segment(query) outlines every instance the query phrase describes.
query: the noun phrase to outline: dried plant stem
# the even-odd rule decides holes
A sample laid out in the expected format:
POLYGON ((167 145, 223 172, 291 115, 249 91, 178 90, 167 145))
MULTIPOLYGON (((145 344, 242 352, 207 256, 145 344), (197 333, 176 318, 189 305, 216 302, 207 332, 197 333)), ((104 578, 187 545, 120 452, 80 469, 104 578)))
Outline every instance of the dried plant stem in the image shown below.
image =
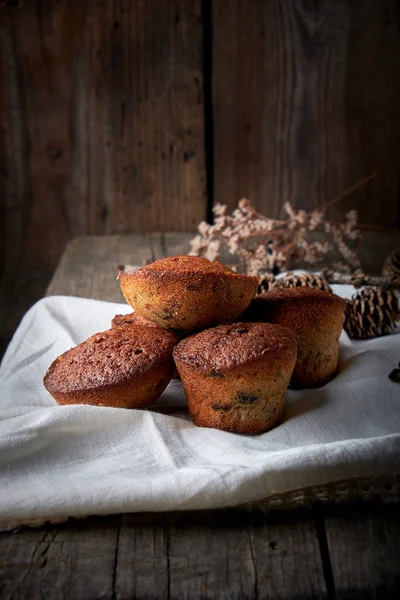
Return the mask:
POLYGON ((377 286, 382 288, 383 290, 394 289, 400 290, 400 278, 393 278, 382 276, 369 276, 361 271, 357 271, 351 274, 336 272, 327 268, 323 268, 321 271, 321 275, 331 284, 348 284, 358 288, 368 285, 369 286, 377 286))
MULTIPOLYGON (((357 228, 361 230, 365 230, 390 232, 396 232, 399 230, 394 226, 383 225, 361 224, 357 224, 357 228)), ((332 220, 330 221, 324 220, 321 221, 322 224, 329 223, 333 225, 339 225, 343 222, 336 220, 332 220)))
POLYGON ((335 248, 338 252, 342 261, 333 263, 332 267, 337 271, 350 272, 360 266, 360 260, 358 249, 361 230, 381 228, 375 226, 363 225, 358 227, 358 215, 356 210, 347 211, 343 222, 331 221, 324 216, 327 208, 366 184, 376 176, 374 172, 354 184, 325 204, 310 211, 294 208, 289 201, 282 206, 287 216, 285 220, 269 218, 257 212, 249 201, 244 198, 240 201, 237 208, 230 215, 226 205, 217 204, 213 207, 214 221, 212 225, 203 221, 198 225, 198 233, 191 242, 191 254, 205 257, 212 261, 218 260, 222 243, 227 245, 230 254, 238 256, 238 263, 245 264, 247 275, 255 275, 263 271, 278 272, 293 267, 294 263, 300 261, 312 265, 322 261, 325 255, 335 248), (325 234, 320 238, 314 233, 325 234))
POLYGON ((333 198, 322 206, 321 210, 325 211, 328 208, 358 189, 363 186, 370 181, 376 177, 376 173, 374 172, 346 189, 337 196, 333 198))
MULTIPOLYGON (((352 185, 323 205, 318 210, 320 210, 322 214, 325 213, 326 209, 332 206, 358 189, 362 187, 377 176, 375 172, 352 185)), ((390 230, 397 231, 396 227, 390 227, 382 225, 358 224, 358 229, 367 230, 390 231, 390 230)), ((276 219, 268 218, 275 225, 280 225, 287 226, 291 219, 276 219)), ((343 221, 329 220, 322 219, 321 224, 329 223, 333 225, 341 225, 343 221)), ((271 237, 277 234, 287 232, 287 229, 284 228, 278 229, 271 230, 270 235, 271 237)), ((265 216, 254 210, 252 214, 257 218, 261 219, 265 219, 265 216)), ((256 237, 260 235, 255 232, 248 237, 256 237)))

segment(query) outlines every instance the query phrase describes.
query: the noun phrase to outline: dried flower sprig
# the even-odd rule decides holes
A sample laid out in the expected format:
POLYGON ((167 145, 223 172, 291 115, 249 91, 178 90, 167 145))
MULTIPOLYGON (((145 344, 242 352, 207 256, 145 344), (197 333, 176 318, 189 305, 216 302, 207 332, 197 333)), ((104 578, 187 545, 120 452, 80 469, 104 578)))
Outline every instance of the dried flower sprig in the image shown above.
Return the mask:
POLYGON ((191 241, 191 254, 205 257, 212 261, 219 259, 222 242, 226 244, 230 253, 239 257, 239 262, 235 267, 244 267, 248 275, 258 275, 263 272, 277 273, 292 267, 294 261, 300 261, 313 265, 321 261, 327 253, 336 246, 344 262, 338 264, 334 264, 334 268, 349 272, 359 267, 360 261, 354 244, 361 236, 357 211, 351 210, 346 213, 344 222, 331 221, 324 218, 327 208, 374 178, 376 174, 372 174, 352 186, 320 208, 308 212, 301 209, 296 209, 287 201, 283 206, 287 219, 274 219, 264 216, 257 212, 248 200, 243 198, 230 216, 225 205, 217 204, 213 207, 214 217, 214 225, 202 221, 198 227, 199 234, 191 241), (315 231, 324 231, 331 236, 331 241, 310 241, 309 233, 315 231))
POLYGON ((400 276, 389 277, 385 276, 370 276, 366 274, 360 269, 358 269, 352 273, 336 272, 327 268, 321 268, 321 275, 325 278, 328 283, 335 284, 345 284, 352 285, 358 289, 364 286, 376 286, 381 288, 384 290, 400 290, 400 276))

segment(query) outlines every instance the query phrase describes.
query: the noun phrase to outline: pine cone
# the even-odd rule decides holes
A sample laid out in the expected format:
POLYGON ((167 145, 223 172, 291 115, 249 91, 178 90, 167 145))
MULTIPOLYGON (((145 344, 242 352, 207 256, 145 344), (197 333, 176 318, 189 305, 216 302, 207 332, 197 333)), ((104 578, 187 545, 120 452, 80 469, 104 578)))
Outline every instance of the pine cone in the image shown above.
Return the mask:
POLYGON ((274 287, 274 288, 277 287, 277 281, 272 273, 265 273, 259 277, 259 281, 258 292, 259 294, 270 290, 274 287))
POLYGON ((400 278, 400 247, 393 251, 393 253, 387 257, 383 267, 383 275, 389 277, 393 279, 396 278, 400 278))
POLYGON ((328 292, 333 292, 327 281, 323 276, 311 273, 305 273, 297 275, 289 273, 281 279, 279 281, 283 287, 292 287, 305 286, 319 289, 328 292))
POLYGON ((354 295, 351 300, 346 305, 344 328, 350 337, 356 339, 365 339, 388 334, 392 329, 396 327, 396 320, 400 319, 400 314, 398 300, 394 292, 390 290, 382 290, 382 288, 366 287, 360 292, 354 295))

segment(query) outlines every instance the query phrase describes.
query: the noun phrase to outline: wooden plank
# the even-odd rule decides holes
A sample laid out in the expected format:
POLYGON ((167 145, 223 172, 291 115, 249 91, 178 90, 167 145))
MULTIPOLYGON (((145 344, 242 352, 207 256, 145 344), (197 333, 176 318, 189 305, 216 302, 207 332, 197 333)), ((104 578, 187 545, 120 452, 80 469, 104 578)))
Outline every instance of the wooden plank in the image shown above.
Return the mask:
POLYGON ((0 598, 5 599, 23 600, 27 598, 46 598, 50 600, 61 598, 81 600, 114 597, 114 570, 120 517, 114 516, 103 520, 92 518, 86 520, 28 530, 19 530, 11 534, 0 533, 0 598))
POLYGON ((311 512, 283 513, 267 516, 263 507, 248 507, 232 509, 161 514, 127 515, 123 516, 119 536, 115 584, 116 598, 144 597, 149 598, 199 599, 204 598, 240 598, 245 600, 252 598, 325 598, 326 592, 317 536, 313 524, 311 512), (302 568, 307 560, 307 569, 302 568))
POLYGON ((142 265, 167 255, 179 254, 188 252, 190 248, 189 241, 193 234, 168 233, 164 235, 157 233, 145 235, 134 234, 130 235, 88 236, 73 239, 68 245, 45 295, 70 295, 116 302, 125 302, 116 279, 118 264, 142 265))
POLYGON ((166 232, 161 234, 155 233, 149 234, 149 239, 152 250, 152 260, 157 260, 167 256, 175 256, 184 254, 188 254, 191 250, 190 240, 197 234, 194 233, 166 232))
MULTIPOLYGON (((31 183, 31 217, 28 230, 36 251, 41 256, 59 255, 62 247, 71 235, 157 231, 192 230, 205 214, 202 85, 202 37, 200 0, 161 2, 154 0, 135 2, 120 0, 115 3, 95 0, 73 3, 53 0, 45 3, 23 3, 19 9, 6 8, 3 23, 6 52, 2 62, 5 79, 2 91, 6 133, 12 144, 4 166, 10 176, 15 174, 16 160, 29 160, 18 167, 31 183), (8 112, 23 124, 14 131, 8 124, 8 112), (29 144, 29 157, 14 156, 18 147, 29 144), (30 103, 16 102, 29 93, 30 103)), ((26 200, 21 189, 14 199, 23 207, 26 200)))
POLYGON ((171 597, 187 600, 205 598, 219 598, 223 600, 230 598, 239 598, 248 599, 254 597, 256 574, 248 533, 249 519, 240 511, 209 511, 196 513, 182 513, 177 515, 169 533, 169 559, 171 572, 170 583, 171 597))
POLYGON ((165 256, 174 256, 184 254, 188 254, 191 250, 190 241, 194 236, 194 235, 186 233, 165 233, 163 236, 165 256))
POLYGON ((256 511, 249 506, 237 509, 175 513, 140 514, 88 519, 31 530, 23 529, 12 533, 0 533, 0 597, 5 598, 21 598, 43 596, 50 600, 58 598, 169 598, 173 599, 228 598, 246 599, 261 598, 325 598, 325 592, 318 550, 318 542, 309 514, 284 514, 271 518, 267 517, 261 508, 256 511), (303 574, 302 563, 307 560, 307 574, 303 574))
POLYGON ((352 509, 341 507, 332 507, 326 509, 324 519, 332 571, 335 583, 335 591, 337 600, 362 600, 366 598, 385 599, 398 598, 398 593, 400 589, 400 531, 399 506, 358 505, 352 509))
POLYGON ((173 598, 169 594, 169 579, 170 575, 168 550, 169 528, 169 516, 162 514, 137 514, 122 516, 121 526, 118 544, 118 550, 115 574, 115 593, 117 599, 140 598, 173 598))
POLYGON ((0 594, 2 598, 20 598, 44 596, 50 600, 58 598, 163 598, 196 600, 202 598, 241 599, 272 598, 326 598, 326 592, 317 538, 310 511, 304 511, 266 515, 264 507, 248 506, 231 509, 173 513, 137 514, 99 518, 93 517, 83 521, 75 521, 33 530, 22 529, 12 533, 0 533, 0 594))
POLYGON ((247 507, 191 513, 180 513, 170 531, 169 543, 171 578, 170 586, 171 597, 192 599, 209 598, 273 599, 288 598, 326 598, 326 592, 316 533, 313 527, 311 515, 303 512, 266 515, 264 507, 247 507), (305 561, 308 569, 303 569, 305 561))
POLYGON ((120 598, 228 598, 232 599, 281 598, 312 598, 363 599, 396 598, 400 582, 399 553, 399 506, 365 504, 320 506, 314 509, 266 513, 264 506, 255 504, 239 508, 175 513, 151 513, 91 518, 82 521, 72 520, 64 524, 0 533, 0 597, 6 599, 45 597, 49 600, 60 598, 120 598))
POLYGON ((0 246, 2 261, 0 272, 0 307, 7 325, 6 338, 10 336, 24 310, 43 293, 68 240, 78 235, 136 232, 193 230, 206 213, 203 98, 201 0, 141 0, 134 2, 127 0, 86 0, 71 3, 66 0, 39 0, 35 2, 10 3, 0 11, 0 67, 1 161, 0 246))
POLYGON ((341 219, 349 208, 358 209, 362 223, 400 223, 400 175, 398 167, 400 160, 400 122, 397 115, 400 98, 400 81, 396 74, 400 58, 399 4, 397 0, 321 2, 297 2, 293 0, 230 0, 213 0, 214 167, 214 200, 234 208, 242 196, 250 198, 261 213, 277 218, 284 200, 308 210, 319 206, 371 172, 376 172, 376 179, 329 210, 330 217, 341 219))
POLYGON ((265 597, 263 590, 267 591, 267 597, 272 599, 301 598, 324 598, 329 597, 324 576, 323 563, 320 553, 320 549, 312 511, 299 510, 291 512, 280 512, 268 514, 263 506, 255 504, 253 510, 252 523, 250 531, 250 540, 252 544, 257 575, 257 588, 260 592, 258 597, 265 597))
MULTIPOLYGON (((70 242, 48 288, 46 295, 69 295, 115 302, 125 302, 116 279, 119 264, 126 263, 141 266, 154 259, 153 250, 147 235, 117 235, 113 236, 91 236, 76 238, 70 242)), ((154 233, 152 237, 153 241, 158 237, 154 233)))

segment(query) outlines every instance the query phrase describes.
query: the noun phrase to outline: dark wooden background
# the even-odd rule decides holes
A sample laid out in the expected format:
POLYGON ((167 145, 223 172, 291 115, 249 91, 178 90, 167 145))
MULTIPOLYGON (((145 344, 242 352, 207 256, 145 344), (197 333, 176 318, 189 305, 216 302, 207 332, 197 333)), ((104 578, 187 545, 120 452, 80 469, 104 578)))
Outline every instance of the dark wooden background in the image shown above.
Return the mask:
POLYGON ((358 208, 361 222, 396 227, 400 222, 400 115, 400 3, 396 0, 2 0, 0 11, 1 247, 0 307, 3 317, 2 345, 6 343, 23 311, 43 293, 68 239, 79 235, 161 231, 194 231, 198 222, 209 216, 215 200, 233 208, 241 197, 248 196, 260 211, 275 217, 286 199, 306 209, 320 205, 369 173, 376 172, 376 179, 330 210, 332 218, 340 218, 348 208, 358 208))

